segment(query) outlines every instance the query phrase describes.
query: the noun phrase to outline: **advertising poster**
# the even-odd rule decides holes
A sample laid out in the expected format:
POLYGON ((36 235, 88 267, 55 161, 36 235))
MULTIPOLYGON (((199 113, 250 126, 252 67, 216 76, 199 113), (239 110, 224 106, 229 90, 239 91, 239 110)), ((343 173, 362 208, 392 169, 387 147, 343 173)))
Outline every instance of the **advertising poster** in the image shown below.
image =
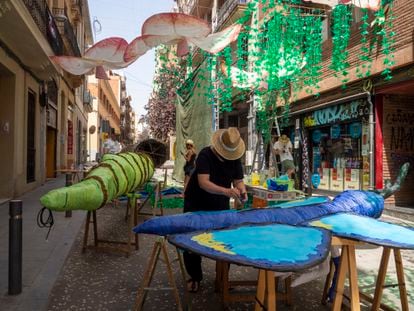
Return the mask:
POLYGON ((361 135, 362 139, 361 140, 361 155, 363 156, 367 156, 369 152, 369 125, 367 124, 362 124, 361 135))

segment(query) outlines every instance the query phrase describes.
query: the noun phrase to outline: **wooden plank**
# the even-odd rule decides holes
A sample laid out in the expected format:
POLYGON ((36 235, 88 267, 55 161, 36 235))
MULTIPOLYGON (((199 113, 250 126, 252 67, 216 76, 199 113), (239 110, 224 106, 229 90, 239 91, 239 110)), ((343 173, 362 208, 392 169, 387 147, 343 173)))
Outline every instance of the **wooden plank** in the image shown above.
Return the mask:
POLYGON ((255 311, 259 311, 263 309, 262 306, 264 306, 265 300, 264 302, 266 287, 266 271, 264 270, 259 270, 258 280, 258 284, 257 289, 256 296, 255 311))
POLYGON ((371 310, 375 311, 379 310, 383 291, 383 288, 387 271, 387 270, 389 259, 391 249, 386 247, 384 247, 382 256, 381 258, 379 270, 376 282, 375 292, 374 294, 374 298, 371 310))
POLYGON ((272 271, 266 271, 266 285, 267 307, 267 311, 276 311, 276 294, 275 281, 274 272, 272 271))
POLYGON ((350 283, 351 305, 351 310, 354 311, 359 311, 360 309, 360 303, 359 294, 358 283, 357 270, 356 263, 355 246, 348 246, 348 256, 349 278, 350 283))
POLYGON ((82 253, 84 253, 87 247, 88 242, 89 230, 90 220, 91 216, 91 212, 89 211, 88 210, 87 214, 85 226, 85 229, 83 241, 82 253))
POLYGON ((362 245, 368 244, 367 243, 350 239, 340 237, 336 236, 332 236, 331 245, 334 246, 355 245, 353 246, 362 245))
POLYGON ((398 281, 402 311, 408 311, 409 309, 407 294, 405 283, 405 280, 403 267, 403 263, 401 255, 400 249, 398 249, 394 248, 394 256, 398 281))
POLYGON ((98 234, 97 223, 97 219, 96 210, 94 210, 92 211, 93 225, 94 243, 95 247, 99 246, 98 245, 98 234))
POLYGON ((341 309, 344 291, 344 288, 346 275, 348 268, 348 246, 343 246, 340 261, 338 273, 337 282, 335 290, 335 296, 332 308, 333 311, 340 311, 341 309))
POLYGON ((176 284, 170 261, 169 258, 165 241, 164 239, 161 243, 160 241, 161 247, 160 245, 163 255, 165 264, 166 264, 168 279, 169 277, 169 282, 172 288, 175 299, 177 306, 177 310, 179 311, 183 311, 183 310, 180 298, 176 284))
POLYGON ((150 284, 152 280, 154 271, 156 267, 161 249, 160 245, 161 241, 156 241, 154 244, 151 255, 148 262, 146 270, 145 270, 143 279, 137 293, 135 305, 134 310, 138 311, 142 310, 144 302, 145 302, 146 294, 146 290, 145 290, 150 284))
MULTIPOLYGON (((362 292, 359 293, 361 300, 364 300, 372 304, 374 300, 373 297, 370 296, 362 292)), ((394 311, 396 310, 382 303, 380 305, 380 309, 384 311, 394 311)))

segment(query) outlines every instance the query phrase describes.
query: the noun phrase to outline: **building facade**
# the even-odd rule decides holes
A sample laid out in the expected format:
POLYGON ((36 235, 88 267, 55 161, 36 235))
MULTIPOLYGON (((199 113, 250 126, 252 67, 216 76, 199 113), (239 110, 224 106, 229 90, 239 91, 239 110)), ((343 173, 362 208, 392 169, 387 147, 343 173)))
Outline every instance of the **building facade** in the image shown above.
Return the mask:
POLYGON ((87 141, 89 161, 99 161, 102 155, 103 149, 103 143, 107 137, 114 135, 117 140, 119 141, 121 134, 120 120, 121 114, 120 101, 122 97, 121 76, 118 75, 110 71, 107 72, 109 80, 98 79, 93 76, 88 76, 88 88, 93 99, 93 109, 89 116, 88 125, 88 136, 87 141))
POLYGON ((122 144, 126 146, 126 145, 130 145, 134 143, 135 139, 135 114, 134 110, 132 106, 132 98, 127 94, 126 81, 126 77, 121 77, 121 96, 120 100, 121 114, 120 122, 121 131, 121 135, 120 139, 122 144))
POLYGON ((55 1, 37 0, 27 1, 7 0, 0 3, 0 96, 2 103, 0 110, 1 131, 0 136, 0 146, 2 151, 0 158, 3 168, 0 190, 0 200, 12 198, 38 186, 50 177, 55 177, 60 168, 71 166, 82 162, 85 148, 84 134, 86 129, 87 112, 90 107, 84 96, 84 81, 82 77, 74 77, 64 72, 48 58, 52 55, 81 55, 87 45, 92 44, 92 38, 87 1, 55 1))
MULTIPOLYGON (((414 25, 413 21, 414 11, 405 9, 414 7, 414 0, 394 0, 392 14, 395 18, 393 22, 394 41, 392 45, 393 52, 392 79, 386 80, 382 72, 388 68, 384 48, 379 44, 371 54, 369 63, 361 61, 359 57, 362 47, 360 42, 361 35, 359 29, 362 23, 360 9, 354 8, 349 47, 349 64, 346 88, 329 67, 332 50, 332 41, 325 25, 325 41, 323 45, 323 65, 318 100, 301 91, 290 107, 291 132, 295 132, 294 125, 299 125, 300 130, 307 139, 310 173, 319 175, 321 182, 316 191, 322 189, 336 192, 351 189, 382 189, 386 180, 395 178, 401 165, 407 161, 414 165, 413 112, 414 79, 412 74, 414 70, 413 37, 414 25), (370 75, 361 79, 358 70, 370 65, 371 70, 370 75)), ((412 170, 401 190, 387 200, 387 204, 402 206, 413 206, 414 196, 409 189, 414 181, 412 170)), ((312 188, 311 180, 301 180, 312 188)), ((303 171, 303 163, 299 160, 299 171, 303 171)), ((301 154, 302 150, 297 149, 297 153, 301 154)), ((371 15, 370 23, 374 19, 371 15)))

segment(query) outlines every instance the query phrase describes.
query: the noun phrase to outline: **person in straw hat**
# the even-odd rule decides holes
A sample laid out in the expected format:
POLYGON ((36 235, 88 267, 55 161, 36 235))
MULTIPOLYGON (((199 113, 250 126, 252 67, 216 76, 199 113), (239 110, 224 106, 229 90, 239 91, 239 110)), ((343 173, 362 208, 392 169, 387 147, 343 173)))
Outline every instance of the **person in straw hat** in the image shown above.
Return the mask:
MULTIPOLYGON (((240 202, 247 202, 247 197, 246 188, 243 182, 243 170, 240 158, 245 154, 245 145, 237 128, 231 127, 227 129, 220 129, 213 134, 211 141, 211 145, 202 149, 197 156, 195 169, 189 180, 184 197, 184 212, 209 211, 225 210, 229 209, 229 201, 231 197, 240 202)), ((199 255, 188 252, 184 252, 184 261, 186 269, 190 277, 187 284, 189 292, 197 292, 202 279, 201 258, 199 255)))

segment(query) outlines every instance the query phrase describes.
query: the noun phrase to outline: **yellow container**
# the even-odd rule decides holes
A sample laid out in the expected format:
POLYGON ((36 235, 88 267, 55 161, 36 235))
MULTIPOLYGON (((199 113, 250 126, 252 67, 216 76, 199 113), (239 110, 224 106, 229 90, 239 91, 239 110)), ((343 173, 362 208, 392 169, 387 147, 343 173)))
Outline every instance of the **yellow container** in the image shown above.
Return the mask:
POLYGON ((251 182, 252 186, 260 186, 260 175, 257 173, 253 172, 251 175, 251 182))

